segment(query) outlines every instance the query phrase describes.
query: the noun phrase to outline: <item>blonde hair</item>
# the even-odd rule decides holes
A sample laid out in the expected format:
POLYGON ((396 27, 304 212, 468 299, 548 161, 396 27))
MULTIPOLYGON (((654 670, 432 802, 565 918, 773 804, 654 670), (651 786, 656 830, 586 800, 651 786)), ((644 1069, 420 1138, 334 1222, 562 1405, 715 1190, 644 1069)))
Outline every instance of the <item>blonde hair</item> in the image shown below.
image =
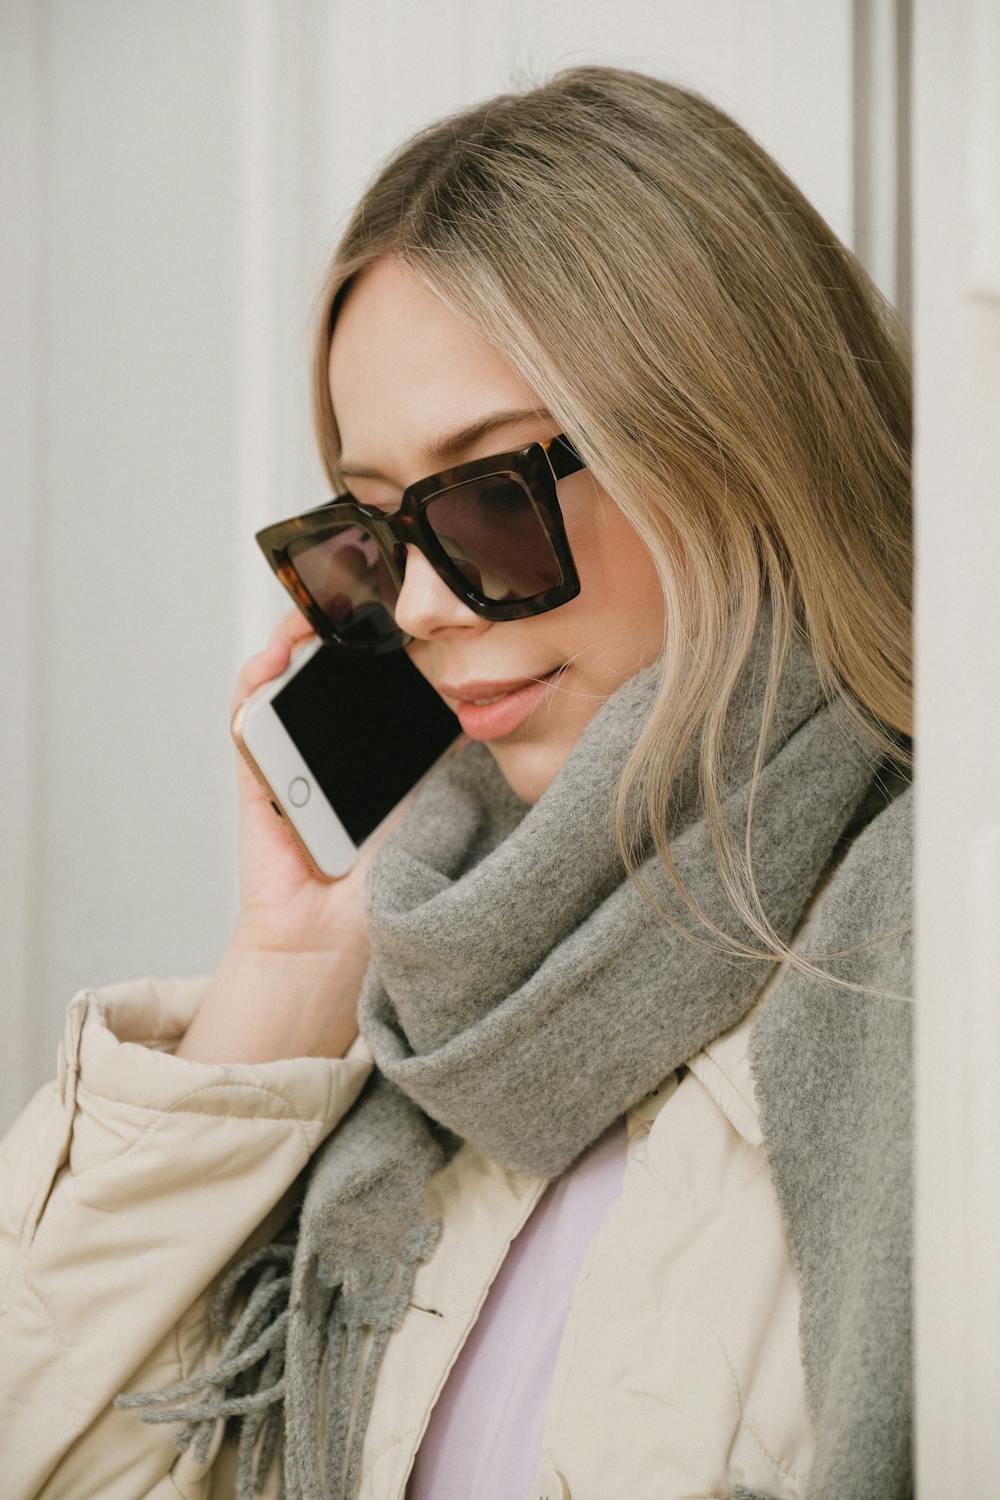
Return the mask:
POLYGON ((695 91, 631 70, 582 65, 525 92, 505 93, 423 129, 394 153, 369 186, 339 240, 319 301, 313 368, 314 423, 322 462, 336 487, 339 441, 328 378, 331 330, 351 280, 378 259, 395 256, 508 359, 574 441, 597 482, 614 498, 652 552, 664 590, 666 651, 656 704, 621 779, 615 809, 615 832, 626 869, 651 901, 637 868, 643 824, 686 907, 738 954, 777 959, 849 989, 796 954, 774 933, 757 895, 750 862, 751 800, 742 852, 729 834, 721 808, 723 725, 766 596, 772 607, 772 656, 752 783, 756 787, 779 677, 794 633, 809 644, 823 693, 866 753, 912 769, 910 375, 908 331, 860 265, 780 167, 734 120, 695 91), (684 888, 671 856, 668 834, 675 777, 694 735, 700 734, 700 785, 718 867, 730 901, 765 951, 741 944, 713 924, 684 888))

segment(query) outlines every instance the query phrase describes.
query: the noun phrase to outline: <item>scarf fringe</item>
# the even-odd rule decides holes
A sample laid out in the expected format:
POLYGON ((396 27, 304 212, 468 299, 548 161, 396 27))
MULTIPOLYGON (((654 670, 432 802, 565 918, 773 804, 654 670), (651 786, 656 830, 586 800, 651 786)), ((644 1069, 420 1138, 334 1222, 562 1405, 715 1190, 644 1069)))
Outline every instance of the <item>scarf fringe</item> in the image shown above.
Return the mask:
POLYGON ((289 1293, 295 1241, 278 1240, 242 1255, 219 1281, 210 1306, 210 1324, 216 1335, 225 1335, 225 1342, 215 1366, 207 1372, 161 1388, 115 1396, 113 1404, 120 1409, 146 1408, 141 1419, 147 1423, 183 1422, 187 1425, 174 1437, 182 1453, 192 1446, 196 1462, 205 1463, 219 1418, 239 1417, 238 1486, 239 1500, 249 1500, 261 1490, 281 1433, 281 1418, 285 1389, 286 1334, 289 1321, 289 1293), (227 1311, 239 1283, 252 1270, 258 1271, 245 1306, 235 1322, 228 1320, 227 1311), (183 1398, 211 1391, 206 1401, 184 1403, 183 1398), (253 1448, 262 1437, 260 1457, 254 1473, 253 1448))
POLYGON ((120 1409, 141 1409, 143 1423, 185 1423, 174 1439, 182 1453, 192 1447, 196 1462, 206 1463, 218 1419, 239 1419, 236 1500, 251 1500, 261 1492, 280 1448, 280 1500, 351 1500, 357 1484, 361 1453, 379 1369, 390 1334, 399 1326, 408 1307, 417 1266, 432 1255, 441 1231, 440 1218, 408 1230, 400 1259, 389 1266, 387 1283, 364 1267, 352 1268, 352 1291, 323 1284, 316 1256, 306 1257, 294 1275, 294 1241, 277 1241, 241 1256, 220 1280, 211 1304, 210 1321, 214 1331, 227 1337, 213 1369, 161 1388, 115 1396, 113 1404, 120 1409), (324 1351, 327 1356, 327 1404, 325 1441, 321 1455, 317 1394, 324 1351), (227 1311, 240 1282, 251 1270, 257 1273, 244 1308, 233 1322, 227 1311))

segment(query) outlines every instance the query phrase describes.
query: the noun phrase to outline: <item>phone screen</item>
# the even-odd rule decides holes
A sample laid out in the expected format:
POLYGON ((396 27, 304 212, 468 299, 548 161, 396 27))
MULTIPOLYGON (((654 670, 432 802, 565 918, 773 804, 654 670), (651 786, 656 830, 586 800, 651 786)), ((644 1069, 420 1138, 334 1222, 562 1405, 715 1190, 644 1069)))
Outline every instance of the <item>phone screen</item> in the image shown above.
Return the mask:
POLYGON ((359 845, 461 732, 460 722, 412 664, 403 649, 384 653, 350 651, 325 642, 272 700, 272 706, 351 838, 359 845))

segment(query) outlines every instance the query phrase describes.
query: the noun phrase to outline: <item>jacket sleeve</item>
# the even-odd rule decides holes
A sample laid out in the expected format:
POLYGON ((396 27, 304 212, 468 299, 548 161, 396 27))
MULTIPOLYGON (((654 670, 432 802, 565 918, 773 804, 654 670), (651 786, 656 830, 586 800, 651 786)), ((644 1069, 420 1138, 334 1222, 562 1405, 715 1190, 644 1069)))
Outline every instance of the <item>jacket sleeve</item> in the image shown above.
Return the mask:
POLYGON ((247 1242, 264 1242, 295 1209, 310 1156, 355 1101, 372 1069, 371 1055, 359 1037, 344 1059, 302 1058, 254 1064, 208 1064, 172 1056, 211 979, 134 980, 76 994, 68 1006, 56 1078, 38 1091, 0 1145, 0 1423, 4 1500, 82 1500, 215 1495, 209 1475, 175 1444, 176 1427, 142 1422, 140 1412, 111 1406, 121 1390, 160 1387, 195 1374, 210 1352, 208 1312, 210 1285, 247 1242))

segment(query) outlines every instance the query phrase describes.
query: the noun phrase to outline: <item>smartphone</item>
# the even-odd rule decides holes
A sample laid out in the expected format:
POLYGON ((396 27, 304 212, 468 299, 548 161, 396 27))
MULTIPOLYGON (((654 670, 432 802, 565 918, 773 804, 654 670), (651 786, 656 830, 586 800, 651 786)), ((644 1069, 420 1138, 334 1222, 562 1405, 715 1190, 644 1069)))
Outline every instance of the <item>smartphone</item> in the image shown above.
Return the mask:
POLYGON ((314 875, 329 882, 345 874, 355 862, 361 844, 443 755, 454 749, 462 730, 458 720, 400 649, 383 653, 353 651, 313 638, 297 649, 285 671, 256 690, 234 710, 230 730, 240 753, 265 789, 314 875))

